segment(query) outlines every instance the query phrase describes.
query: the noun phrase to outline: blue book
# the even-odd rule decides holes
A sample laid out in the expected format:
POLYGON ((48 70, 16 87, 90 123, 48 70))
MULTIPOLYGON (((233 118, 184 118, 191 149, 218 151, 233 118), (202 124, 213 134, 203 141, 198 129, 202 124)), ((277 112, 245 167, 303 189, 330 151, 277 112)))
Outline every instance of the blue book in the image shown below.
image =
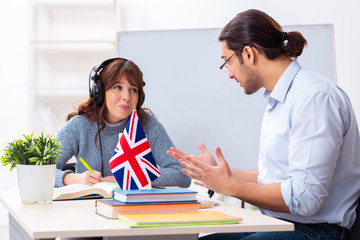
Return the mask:
POLYGON ((164 202, 196 202, 197 200, 196 195, 197 191, 190 190, 185 188, 172 188, 168 189, 153 189, 131 190, 115 190, 113 193, 113 199, 119 201, 127 203, 141 203, 164 202))

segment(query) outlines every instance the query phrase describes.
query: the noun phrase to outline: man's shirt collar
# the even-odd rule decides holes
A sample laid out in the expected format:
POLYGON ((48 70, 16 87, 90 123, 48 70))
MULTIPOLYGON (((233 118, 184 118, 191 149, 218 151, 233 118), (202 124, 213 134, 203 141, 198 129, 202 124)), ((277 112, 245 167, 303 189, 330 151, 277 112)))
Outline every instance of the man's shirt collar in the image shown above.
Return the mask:
POLYGON ((268 103, 273 107, 275 106, 277 102, 285 103, 284 102, 287 94, 291 86, 291 84, 296 75, 300 69, 301 67, 299 63, 295 60, 292 61, 292 62, 285 71, 279 79, 274 88, 272 92, 266 90, 263 97, 268 98, 268 103))

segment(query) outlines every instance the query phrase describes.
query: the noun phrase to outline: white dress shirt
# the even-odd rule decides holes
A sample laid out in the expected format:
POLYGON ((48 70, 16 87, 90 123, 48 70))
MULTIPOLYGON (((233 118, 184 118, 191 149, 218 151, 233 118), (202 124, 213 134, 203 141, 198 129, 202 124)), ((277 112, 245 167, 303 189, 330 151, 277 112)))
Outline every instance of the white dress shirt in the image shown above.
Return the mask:
POLYGON ((263 184, 281 182, 281 193, 286 204, 290 210, 291 214, 282 213, 261 209, 264 214, 275 217, 303 223, 334 223, 349 229, 355 220, 355 207, 360 194, 360 138, 356 119, 349 99, 343 90, 327 79, 319 74, 303 68, 294 60, 278 81, 272 92, 266 91, 264 95, 268 100, 262 124, 259 154, 259 169, 258 183, 263 184))

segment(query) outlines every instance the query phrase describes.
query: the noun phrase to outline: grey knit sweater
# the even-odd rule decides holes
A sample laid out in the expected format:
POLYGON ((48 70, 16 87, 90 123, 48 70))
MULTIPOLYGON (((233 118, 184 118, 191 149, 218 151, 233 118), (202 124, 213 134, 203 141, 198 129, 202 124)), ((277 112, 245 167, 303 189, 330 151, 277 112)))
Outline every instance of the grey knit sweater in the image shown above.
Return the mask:
MULTIPOLYGON (((73 155, 78 160, 81 156, 89 164, 91 168, 102 173, 103 177, 112 175, 109 165, 109 161, 119 140, 119 133, 122 133, 127 124, 128 118, 116 124, 111 124, 107 123, 104 129, 101 133, 103 159, 102 163, 100 151, 95 146, 94 140, 97 129, 97 122, 88 119, 82 115, 77 115, 67 122, 63 128, 57 134, 56 139, 61 142, 62 155, 58 158, 55 182, 55 187, 64 186, 63 179, 65 175, 72 171, 68 170, 64 171, 61 170, 73 155)), ((182 167, 178 161, 169 156, 166 152, 173 144, 166 131, 159 121, 154 116, 147 112, 147 122, 143 127, 144 131, 147 136, 152 152, 154 158, 160 170, 161 176, 152 182, 152 186, 172 186, 187 187, 190 185, 191 179, 181 172, 182 167)), ((76 173, 81 173, 87 170, 80 161, 76 161, 76 173)), ((97 143, 99 147, 99 138, 97 143)))

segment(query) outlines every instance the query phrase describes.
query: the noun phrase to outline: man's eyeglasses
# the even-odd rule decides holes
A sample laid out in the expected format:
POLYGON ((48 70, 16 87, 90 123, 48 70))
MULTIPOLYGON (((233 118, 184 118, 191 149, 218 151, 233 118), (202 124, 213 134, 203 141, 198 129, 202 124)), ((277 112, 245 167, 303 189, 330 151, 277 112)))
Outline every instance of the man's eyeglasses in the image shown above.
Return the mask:
POLYGON ((219 66, 220 70, 221 70, 225 72, 228 72, 229 71, 228 67, 229 68, 228 62, 229 62, 231 58, 235 55, 235 51, 220 67, 219 66))

